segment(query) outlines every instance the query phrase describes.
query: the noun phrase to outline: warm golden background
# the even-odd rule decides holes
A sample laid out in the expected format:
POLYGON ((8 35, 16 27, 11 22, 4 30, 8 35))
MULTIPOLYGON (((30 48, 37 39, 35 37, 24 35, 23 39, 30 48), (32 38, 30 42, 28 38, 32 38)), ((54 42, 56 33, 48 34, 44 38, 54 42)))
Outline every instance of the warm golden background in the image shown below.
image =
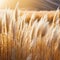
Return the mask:
POLYGON ((60 0, 0 0, 0 8, 7 8, 5 7, 9 8, 13 8, 11 9, 15 8, 17 2, 19 2, 19 5, 20 9, 24 9, 35 10, 53 10, 58 8, 59 6, 60 8, 60 0))

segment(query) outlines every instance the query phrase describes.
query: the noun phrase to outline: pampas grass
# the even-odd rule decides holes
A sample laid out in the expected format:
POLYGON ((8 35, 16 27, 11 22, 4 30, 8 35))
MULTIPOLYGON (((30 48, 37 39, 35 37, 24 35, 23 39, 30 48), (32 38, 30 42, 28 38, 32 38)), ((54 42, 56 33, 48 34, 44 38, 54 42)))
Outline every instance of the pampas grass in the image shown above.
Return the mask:
POLYGON ((36 16, 36 12, 33 12, 30 18, 26 18, 28 17, 27 16, 29 17, 29 13, 28 13, 25 11, 22 15, 21 11, 16 8, 16 9, 12 11, 13 10, 8 9, 4 10, 0 15, 0 60, 60 60, 60 19, 59 12, 60 12, 58 8, 57 12, 56 10, 53 17, 50 22, 49 18, 48 20, 48 15, 47 13, 42 16, 39 18, 39 16, 36 16))

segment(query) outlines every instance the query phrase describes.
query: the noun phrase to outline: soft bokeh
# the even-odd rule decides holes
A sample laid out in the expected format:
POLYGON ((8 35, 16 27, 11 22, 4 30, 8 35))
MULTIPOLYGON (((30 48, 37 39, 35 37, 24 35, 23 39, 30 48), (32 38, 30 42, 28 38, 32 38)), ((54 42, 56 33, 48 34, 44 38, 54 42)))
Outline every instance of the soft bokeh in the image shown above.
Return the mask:
POLYGON ((22 9, 37 10, 54 10, 58 8, 59 6, 60 8, 60 0, 0 0, 0 8, 7 8, 5 7, 13 9, 14 8, 15 8, 17 2, 19 2, 19 8, 22 9))

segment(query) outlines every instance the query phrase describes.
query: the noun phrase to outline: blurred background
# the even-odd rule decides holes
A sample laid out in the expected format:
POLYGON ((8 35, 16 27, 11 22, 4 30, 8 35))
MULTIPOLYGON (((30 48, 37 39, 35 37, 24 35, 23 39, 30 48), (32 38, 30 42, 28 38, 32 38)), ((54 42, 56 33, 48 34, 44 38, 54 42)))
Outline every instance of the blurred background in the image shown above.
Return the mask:
POLYGON ((59 7, 60 9, 60 0, 0 0, 0 9, 9 8, 14 9, 18 1, 19 3, 19 7, 20 9, 31 10, 55 10, 59 7))

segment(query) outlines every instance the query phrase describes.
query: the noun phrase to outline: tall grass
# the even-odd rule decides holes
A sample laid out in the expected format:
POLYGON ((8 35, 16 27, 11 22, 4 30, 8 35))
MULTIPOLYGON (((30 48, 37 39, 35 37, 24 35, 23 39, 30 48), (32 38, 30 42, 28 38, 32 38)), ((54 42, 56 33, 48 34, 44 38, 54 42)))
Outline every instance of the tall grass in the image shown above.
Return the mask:
POLYGON ((20 12, 16 9, 13 11, 9 10, 11 9, 7 9, 5 10, 1 13, 0 11, 0 60, 60 60, 60 22, 59 13, 59 9, 57 10, 53 18, 51 24, 48 19, 48 15, 46 13, 45 15, 41 17, 42 18, 38 20, 38 17, 36 20, 36 14, 37 13, 33 12, 30 19, 29 18, 29 22, 26 21, 26 17, 28 16, 28 13, 24 12, 25 13, 21 14, 21 10, 20 12), (19 15, 20 13, 21 15, 19 15))

